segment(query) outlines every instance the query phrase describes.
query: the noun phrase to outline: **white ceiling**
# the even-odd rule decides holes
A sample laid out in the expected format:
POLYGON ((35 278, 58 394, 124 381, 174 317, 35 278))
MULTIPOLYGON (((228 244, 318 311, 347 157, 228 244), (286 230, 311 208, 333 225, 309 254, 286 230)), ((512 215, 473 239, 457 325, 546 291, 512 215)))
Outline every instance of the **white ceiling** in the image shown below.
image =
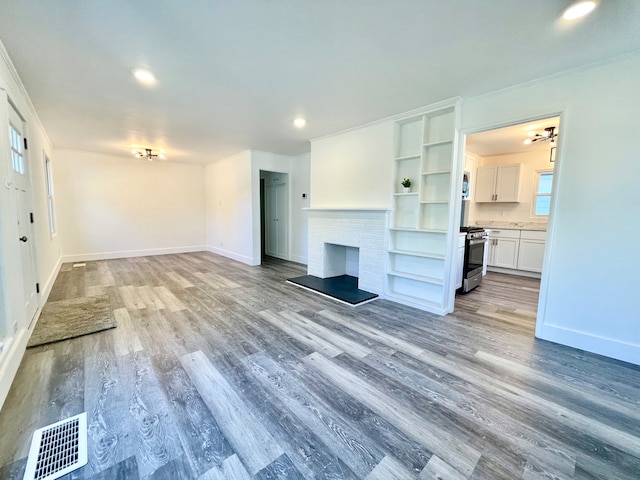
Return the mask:
POLYGON ((640 0, 603 0, 594 14, 570 26, 557 19, 570 0, 490 0, 320 0, 135 0, 85 1, 0 0, 0 37, 11 57, 55 147, 125 155, 135 146, 165 150, 170 161, 206 163, 249 148, 291 155, 310 150, 307 140, 458 95, 469 97, 620 54, 640 49, 640 0), (147 67, 157 74, 158 85, 148 89, 135 82, 130 71, 135 67, 147 67), (297 114, 307 117, 308 127, 299 131, 290 124, 297 114))
POLYGON ((538 150, 550 150, 549 141, 540 141, 534 142, 528 145, 524 144, 524 140, 529 138, 528 132, 532 131, 539 134, 543 134, 545 128, 553 126, 557 128, 554 132, 558 134, 558 142, 561 141, 560 117, 551 117, 526 123, 518 124, 468 135, 466 138, 465 150, 476 154, 482 156, 509 154, 527 152, 538 150))

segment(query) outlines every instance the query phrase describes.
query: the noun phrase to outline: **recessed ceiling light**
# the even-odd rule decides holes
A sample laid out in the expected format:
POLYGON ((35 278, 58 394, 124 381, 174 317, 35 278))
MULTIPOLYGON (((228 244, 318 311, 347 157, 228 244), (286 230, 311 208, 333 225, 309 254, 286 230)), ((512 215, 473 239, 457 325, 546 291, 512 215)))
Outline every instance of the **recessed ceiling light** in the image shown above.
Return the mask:
POLYGON ((307 123, 305 119, 300 117, 294 119, 293 123, 295 127, 300 128, 302 128, 307 125, 305 124, 307 123))
POLYGON ((595 9, 597 5, 597 1, 580 1, 570 5, 564 12, 562 17, 566 20, 575 20, 579 18, 583 17, 587 15, 595 9))
POLYGON ((135 68, 133 72, 134 77, 140 82, 146 85, 151 85, 156 83, 156 79, 154 75, 151 71, 145 69, 139 68, 135 68))

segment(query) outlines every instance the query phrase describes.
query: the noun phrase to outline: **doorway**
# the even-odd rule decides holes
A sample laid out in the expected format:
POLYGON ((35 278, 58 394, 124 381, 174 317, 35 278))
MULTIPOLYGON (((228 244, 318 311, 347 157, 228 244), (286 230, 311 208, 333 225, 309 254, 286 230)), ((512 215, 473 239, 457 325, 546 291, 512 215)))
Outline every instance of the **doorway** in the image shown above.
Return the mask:
POLYGON ((272 257, 289 260, 289 231, 288 173, 266 171, 260 170, 260 206, 261 228, 261 254, 262 260, 268 257, 272 257))
POLYGON ((17 281, 12 282, 12 287, 16 289, 16 306, 18 310, 7 325, 3 325, 4 334, 14 335, 20 329, 27 328, 34 317, 38 307, 38 289, 36 278, 33 219, 31 211, 30 167, 26 148, 27 144, 25 138, 26 125, 23 118, 10 101, 8 106, 9 132, 9 150, 11 179, 10 190, 11 206, 14 216, 11 221, 15 221, 15 247, 9 246, 10 253, 16 253, 17 261, 9 267, 7 274, 17 281))
POLYGON ((486 235, 483 280, 479 287, 455 298, 455 309, 475 313, 479 312, 515 325, 519 324, 533 335, 536 323, 543 264, 547 242, 547 231, 555 182, 554 177, 560 129, 560 116, 552 116, 530 121, 470 134, 465 137, 464 170, 468 177, 468 196, 462 200, 464 210, 468 215, 466 226, 485 228, 486 235))

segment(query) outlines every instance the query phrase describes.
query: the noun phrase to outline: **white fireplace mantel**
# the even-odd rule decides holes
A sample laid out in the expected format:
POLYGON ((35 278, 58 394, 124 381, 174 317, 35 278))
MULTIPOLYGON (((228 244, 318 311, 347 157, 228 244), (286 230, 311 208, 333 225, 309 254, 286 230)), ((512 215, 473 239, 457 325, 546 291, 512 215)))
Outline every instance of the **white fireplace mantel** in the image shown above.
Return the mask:
POLYGON ((383 208, 307 208, 308 216, 308 274, 323 278, 331 275, 331 268, 327 269, 326 257, 327 244, 357 248, 359 252, 358 288, 384 296, 386 237, 389 209, 383 208))

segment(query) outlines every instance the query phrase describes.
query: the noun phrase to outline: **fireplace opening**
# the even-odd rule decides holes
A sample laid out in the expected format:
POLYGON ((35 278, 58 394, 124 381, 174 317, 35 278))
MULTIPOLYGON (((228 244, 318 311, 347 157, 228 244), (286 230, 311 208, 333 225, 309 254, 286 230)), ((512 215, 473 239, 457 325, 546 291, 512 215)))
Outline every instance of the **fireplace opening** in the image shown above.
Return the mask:
POLYGON ((346 275, 359 279, 359 248, 343 245, 324 243, 325 253, 325 261, 324 278, 336 277, 346 275))
POLYGON ((359 266, 360 248, 330 243, 324 243, 324 264, 323 265, 322 278, 310 275, 288 279, 288 282, 309 290, 316 292, 352 306, 356 306, 374 300, 379 295, 359 289, 360 265, 359 266))

